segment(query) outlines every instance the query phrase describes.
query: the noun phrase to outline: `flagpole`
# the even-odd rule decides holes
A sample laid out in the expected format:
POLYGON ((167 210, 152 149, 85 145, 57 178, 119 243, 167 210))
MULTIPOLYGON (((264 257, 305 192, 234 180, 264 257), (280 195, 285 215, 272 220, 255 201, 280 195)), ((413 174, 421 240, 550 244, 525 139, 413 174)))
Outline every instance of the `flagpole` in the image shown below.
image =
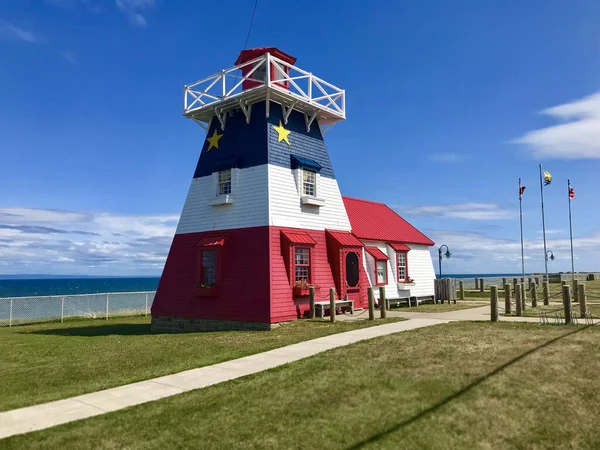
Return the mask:
POLYGON ((521 250, 522 268, 523 284, 525 279, 524 258, 524 252, 523 229, 523 222, 522 205, 521 178, 519 178, 519 196, 520 218, 520 226, 521 246, 521 250))
POLYGON ((544 256, 546 281, 549 282, 548 269, 547 253, 546 242, 545 221, 544 206, 543 185, 542 164, 539 164, 540 176, 541 203, 542 218, 543 236, 544 256))
POLYGON ((571 191, 570 178, 568 181, 568 195, 569 215, 570 237, 570 246, 571 254, 572 272, 572 276, 573 286, 574 284, 575 279, 574 270, 574 262, 573 239, 572 226, 571 203, 571 191))

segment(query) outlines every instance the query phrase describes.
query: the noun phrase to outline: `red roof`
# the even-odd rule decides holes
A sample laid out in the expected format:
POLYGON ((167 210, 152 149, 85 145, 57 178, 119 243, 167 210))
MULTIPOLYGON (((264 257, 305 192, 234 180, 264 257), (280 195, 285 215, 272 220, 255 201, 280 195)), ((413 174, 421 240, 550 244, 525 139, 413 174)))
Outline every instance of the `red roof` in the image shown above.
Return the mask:
POLYGON ((352 233, 357 237, 361 239, 392 242, 422 244, 431 246, 435 243, 414 227, 386 205, 382 203, 347 197, 343 197, 346 210, 352 229, 352 233))
POLYGON ((223 246, 228 235, 218 234, 220 235, 202 236, 198 242, 197 241, 196 247, 204 247, 219 246, 223 246))
POLYGON ((389 257, 379 249, 375 247, 368 247, 368 246, 364 248, 367 252, 377 260, 389 260, 389 257))
POLYGON ((281 230, 281 234, 290 241, 290 243, 297 245, 305 244, 310 245, 316 245, 317 243, 310 235, 305 232, 299 231, 287 231, 281 230))
POLYGON ((407 245, 399 243, 388 243, 393 250, 402 252, 403 251, 410 251, 410 249, 407 245))
POLYGON ((241 51, 241 52, 234 64, 236 66, 259 57, 266 53, 269 53, 274 56, 292 65, 296 62, 296 58, 274 47, 262 47, 258 48, 254 48, 241 51))
POLYGON ((345 246, 354 247, 362 247, 365 245, 361 241, 356 238, 353 234, 349 232, 339 231, 335 231, 327 230, 327 233, 343 247, 345 246))

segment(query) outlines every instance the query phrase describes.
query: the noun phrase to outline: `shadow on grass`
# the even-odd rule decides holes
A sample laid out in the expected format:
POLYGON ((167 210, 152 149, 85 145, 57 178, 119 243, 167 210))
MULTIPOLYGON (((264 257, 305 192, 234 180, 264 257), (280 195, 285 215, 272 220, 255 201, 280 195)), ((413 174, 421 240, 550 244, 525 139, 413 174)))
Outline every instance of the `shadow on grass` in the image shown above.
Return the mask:
POLYGON ((75 336, 90 337, 116 335, 120 335, 124 336, 129 335, 147 335, 152 334, 150 324, 106 324, 108 325, 94 326, 90 326, 67 328, 62 328, 43 330, 28 332, 22 332, 22 334, 50 335, 67 336, 75 336))
POLYGON ((418 421, 435 412, 479 385, 483 382, 530 355, 562 339, 580 332, 590 327, 592 325, 587 325, 552 339, 512 359, 488 373, 477 379, 470 384, 432 406, 405 420, 395 425, 389 427, 385 430, 374 435, 349 447, 348 450, 359 449, 365 446, 376 442, 397 431, 418 421))

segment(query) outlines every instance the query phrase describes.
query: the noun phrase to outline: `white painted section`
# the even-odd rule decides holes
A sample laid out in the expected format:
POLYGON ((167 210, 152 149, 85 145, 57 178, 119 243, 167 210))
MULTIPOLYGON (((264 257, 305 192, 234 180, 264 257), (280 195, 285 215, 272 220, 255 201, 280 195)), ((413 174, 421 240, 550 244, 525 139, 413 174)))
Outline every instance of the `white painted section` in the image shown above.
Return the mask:
MULTIPOLYGON (((363 240, 364 246, 376 247, 389 257, 387 268, 388 268, 388 283, 385 287, 386 298, 393 299, 412 297, 434 296, 434 283, 435 275, 430 253, 428 247, 424 245, 406 244, 412 249, 407 253, 408 269, 408 275, 415 281, 414 285, 410 285, 398 284, 396 266, 397 262, 396 257, 396 252, 384 242, 380 241, 369 241, 363 240)), ((375 259, 364 250, 363 261, 364 267, 367 273, 370 285, 376 287, 375 259)), ((379 289, 374 289, 375 297, 379 299, 379 289)))
POLYGON ((176 234, 251 227, 268 225, 268 164, 242 169, 232 169, 232 190, 231 197, 234 203, 215 206, 210 204, 217 196, 217 181, 216 172, 211 175, 193 179, 188 194, 177 229, 176 234))
POLYGON ((319 199, 324 200, 323 204, 319 206, 302 204, 302 189, 299 171, 273 165, 269 165, 269 225, 276 226, 320 230, 329 229, 350 231, 351 229, 336 179, 317 176, 317 187, 316 194, 319 199))

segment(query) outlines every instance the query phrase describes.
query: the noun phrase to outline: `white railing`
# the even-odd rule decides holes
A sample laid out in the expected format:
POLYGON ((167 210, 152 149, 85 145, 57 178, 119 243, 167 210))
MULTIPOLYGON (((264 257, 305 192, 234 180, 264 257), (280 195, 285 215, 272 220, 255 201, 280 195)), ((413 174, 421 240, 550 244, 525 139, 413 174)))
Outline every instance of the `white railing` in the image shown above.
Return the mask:
POLYGON ((62 322, 66 319, 73 318, 107 319, 112 316, 148 315, 155 295, 155 291, 144 291, 142 292, 126 292, 52 296, 40 296, 0 298, 0 326, 10 326, 52 321, 58 321, 62 322))
POLYGON ((297 67, 267 53, 258 58, 225 70, 186 86, 184 90, 184 115, 191 116, 195 113, 206 108, 216 106, 221 102, 238 97, 242 94, 254 92, 265 87, 278 92, 289 95, 292 101, 300 101, 340 119, 345 119, 345 91, 297 67), (258 71, 264 74, 264 80, 251 78, 258 71), (245 81, 253 83, 253 87, 246 89, 242 89, 245 81), (271 66, 275 72, 275 79, 271 79, 271 66), (246 75, 242 75, 242 70, 250 67, 246 75))

